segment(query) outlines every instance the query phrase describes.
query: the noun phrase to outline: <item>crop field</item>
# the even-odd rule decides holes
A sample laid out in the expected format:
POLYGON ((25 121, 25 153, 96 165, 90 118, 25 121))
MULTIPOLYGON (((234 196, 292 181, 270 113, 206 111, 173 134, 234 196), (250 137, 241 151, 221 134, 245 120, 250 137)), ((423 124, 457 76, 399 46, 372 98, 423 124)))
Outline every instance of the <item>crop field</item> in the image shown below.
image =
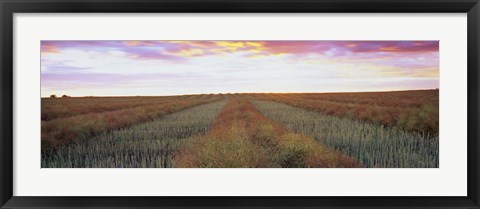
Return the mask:
POLYGON ((395 127, 388 127, 381 125, 328 115, 314 111, 302 109, 271 101, 254 101, 255 106, 267 117, 282 123, 291 130, 295 132, 304 134, 313 138, 322 144, 340 151, 357 160, 367 167, 404 168, 438 167, 438 155, 439 151, 438 136, 432 134, 426 133, 409 132, 395 127))
POLYGON ((65 146, 57 150, 54 155, 42 157, 42 167, 112 168, 119 167, 130 168, 134 167, 139 168, 172 167, 171 163, 173 154, 183 143, 185 139, 196 134, 201 134, 207 132, 210 124, 223 106, 227 102, 223 100, 201 105, 181 111, 166 115, 151 121, 109 132, 105 132, 91 139, 82 141, 70 146, 65 146))
POLYGON ((412 91, 362 93, 320 93, 212 94, 154 97, 88 97, 42 98, 42 168, 435 168, 439 167, 438 102, 438 90, 418 90, 412 91))
MULTIPOLYGON (((78 109, 86 111, 82 114, 72 113, 72 116, 62 117, 50 120, 42 120, 41 126, 42 132, 42 151, 47 152, 54 150, 63 145, 71 144, 77 141, 86 139, 106 131, 127 127, 135 124, 152 120, 158 117, 190 107, 219 100, 223 97, 219 95, 199 95, 195 96, 186 96, 158 98, 159 102, 146 103, 140 106, 100 112, 87 112, 94 110, 96 106, 105 106, 113 98, 100 98, 93 102, 89 102, 90 98, 79 98, 43 99, 49 101, 44 104, 48 116, 48 109, 55 113, 55 109, 48 106, 61 106, 61 104, 71 104, 68 109, 71 113, 78 109), (105 103, 101 105, 97 104, 105 103)), ((132 101, 145 99, 141 97, 132 97, 130 98, 123 98, 125 104, 132 101)))
POLYGON ((413 131, 434 134, 438 135, 439 113, 439 89, 434 90, 425 90, 407 91, 385 92, 359 93, 308 93, 276 94, 253 94, 252 97, 259 100, 268 100, 286 104, 293 106, 321 112, 329 115, 376 123, 387 126, 394 126, 409 131, 413 131))
POLYGON ((98 113, 108 111, 119 110, 148 105, 166 103, 174 101, 176 99, 181 99, 191 97, 197 97, 197 95, 190 95, 192 96, 170 97, 142 97, 141 99, 137 99, 134 97, 105 97, 65 98, 60 99, 42 98, 42 104, 41 117, 42 121, 47 121, 55 119, 90 113, 98 113))
POLYGON ((361 165, 353 159, 334 150, 317 143, 313 139, 300 134, 290 132, 282 125, 266 118, 248 101, 243 99, 231 99, 215 120, 209 132, 205 135, 190 139, 190 142, 181 150, 174 160, 175 167, 187 167, 234 168, 297 167, 360 167, 361 165))

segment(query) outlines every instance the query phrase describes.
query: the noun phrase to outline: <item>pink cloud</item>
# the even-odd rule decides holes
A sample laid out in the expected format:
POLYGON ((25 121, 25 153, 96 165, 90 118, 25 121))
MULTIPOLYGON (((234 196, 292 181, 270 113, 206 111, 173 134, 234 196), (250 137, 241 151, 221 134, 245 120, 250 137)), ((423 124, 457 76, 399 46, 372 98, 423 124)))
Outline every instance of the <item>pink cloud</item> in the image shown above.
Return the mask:
POLYGON ((438 52, 439 48, 439 41, 42 41, 42 52, 58 52, 65 49, 73 49, 91 51, 98 51, 117 50, 126 52, 134 59, 153 59, 177 61, 181 60, 185 60, 189 57, 205 56, 228 53, 243 52, 253 55, 257 54, 262 55, 289 54, 297 56, 302 56, 310 54, 319 54, 331 57, 341 57, 346 56, 346 58, 357 57, 365 57, 370 55, 381 56, 385 56, 385 54, 377 54, 381 52, 390 53, 417 53, 438 52))
MULTIPOLYGON (((99 52, 120 51, 125 53, 127 57, 133 61, 138 60, 162 60, 175 64, 180 62, 184 63, 196 57, 215 56, 232 53, 242 53, 246 60, 256 55, 267 56, 280 55, 278 54, 288 55, 286 59, 295 63, 300 63, 312 60, 324 62, 368 66, 372 66, 376 69, 384 69, 382 73, 394 72, 393 74, 413 77, 438 76, 439 57, 439 41, 434 41, 136 41, 41 41, 42 67, 58 73, 63 71, 68 73, 77 72, 83 70, 70 68, 61 62, 50 63, 47 54, 61 53, 65 50, 78 50, 86 52, 99 52)), ((77 75, 79 80, 85 76, 85 82, 89 80, 93 81, 98 80, 111 79, 115 80, 132 79, 118 75, 99 75, 95 74, 96 78, 88 75, 77 75)), ((52 75, 46 75, 46 82, 53 79, 52 75)), ((229 71, 227 65, 225 71, 229 71)), ((138 78, 139 80, 148 78, 138 78)), ((56 81, 60 82, 61 78, 56 81)))
POLYGON ((330 51, 336 51, 340 55, 348 53, 358 53, 381 52, 434 52, 439 50, 439 41, 266 41, 265 44, 266 52, 276 53, 301 54, 308 54, 313 53, 324 54, 330 51))

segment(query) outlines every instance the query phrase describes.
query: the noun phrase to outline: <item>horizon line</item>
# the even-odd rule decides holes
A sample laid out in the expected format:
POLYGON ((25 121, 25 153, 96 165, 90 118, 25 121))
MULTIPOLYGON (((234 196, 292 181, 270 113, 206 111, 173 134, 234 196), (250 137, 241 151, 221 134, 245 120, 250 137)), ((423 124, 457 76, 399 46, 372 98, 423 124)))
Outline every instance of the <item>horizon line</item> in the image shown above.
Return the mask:
MULTIPOLYGON (((67 94, 61 94, 62 96, 54 94, 51 95, 56 95, 57 98, 62 98, 63 95, 67 95, 70 98, 74 98, 97 97, 154 97, 177 96, 200 95, 207 95, 212 94, 217 95, 240 94, 314 94, 343 93, 374 93, 391 92, 414 91, 422 91, 435 90, 439 90, 439 88, 431 88, 427 89, 409 89, 393 90, 389 90, 361 91, 340 91, 318 92, 238 92, 216 93, 204 93, 182 94, 160 95, 105 95, 100 95, 96 96, 96 95, 73 96, 71 96, 67 94)), ((50 98, 51 94, 50 96, 41 96, 41 98, 50 98)))

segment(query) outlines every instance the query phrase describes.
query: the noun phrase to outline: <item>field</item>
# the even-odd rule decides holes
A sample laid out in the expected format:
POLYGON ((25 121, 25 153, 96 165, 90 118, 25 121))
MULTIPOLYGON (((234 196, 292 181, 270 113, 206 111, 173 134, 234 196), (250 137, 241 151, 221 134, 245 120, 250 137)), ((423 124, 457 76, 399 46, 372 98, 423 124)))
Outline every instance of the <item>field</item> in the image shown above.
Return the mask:
POLYGON ((270 100, 298 107, 316 111, 335 116, 377 123, 388 126, 395 126, 410 131, 424 132, 434 134, 438 134, 439 96, 439 89, 435 90, 406 91, 388 92, 360 93, 348 93, 302 94, 254 94, 253 97, 260 100, 270 100))
POLYGON ((221 95, 195 95, 193 96, 165 97, 166 98, 145 98, 141 97, 121 98, 64 98, 58 99, 46 98, 42 99, 42 115, 56 115, 56 117, 50 117, 50 120, 42 120, 41 126, 42 132, 42 147, 45 151, 54 150, 63 145, 71 144, 94 136, 100 133, 130 126, 139 123, 149 121, 161 116, 190 107, 211 102, 221 100, 221 95), (111 110, 100 111, 100 108, 112 103, 123 108, 111 110), (139 100, 154 100, 138 106, 133 106, 129 108, 127 104, 131 102, 138 103, 139 100), (62 117, 58 113, 60 108, 63 115, 71 115, 62 117), (116 99, 116 103, 111 101, 116 99))
POLYGON ((433 168, 439 167, 439 99, 439 89, 410 91, 358 93, 292 93, 212 94, 156 97, 88 97, 42 98, 42 158, 41 163, 43 168, 246 168, 433 168))
POLYGON ((185 138, 198 134, 202 134, 206 133, 210 124, 220 110, 224 105, 226 101, 217 101, 212 103, 200 105, 183 111, 177 112, 160 117, 151 121, 112 131, 103 133, 90 139, 83 140, 73 145, 59 149, 54 155, 42 159, 42 163, 43 167, 144 167, 171 167, 171 163, 173 154, 183 143, 185 138))

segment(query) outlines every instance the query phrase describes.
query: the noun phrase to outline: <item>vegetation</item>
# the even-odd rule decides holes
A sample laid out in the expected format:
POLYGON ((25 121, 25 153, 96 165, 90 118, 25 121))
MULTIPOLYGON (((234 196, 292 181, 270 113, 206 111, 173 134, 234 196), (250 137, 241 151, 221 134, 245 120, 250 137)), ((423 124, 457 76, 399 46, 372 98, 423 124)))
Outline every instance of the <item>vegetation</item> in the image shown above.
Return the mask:
POLYGON ((207 95, 190 98, 191 97, 166 98, 167 101, 136 107, 96 113, 90 113, 46 121, 42 121, 41 127, 42 139, 42 150, 45 155, 61 146, 71 144, 81 140, 87 139, 104 132, 130 126, 135 124, 152 120, 161 116, 195 106, 220 100, 223 97, 219 95, 207 95))
POLYGON ((430 168, 439 166, 438 105, 438 90, 362 93, 343 93, 235 94, 217 95, 211 94, 157 97, 82 97, 42 98, 42 120, 41 124, 42 144, 42 167, 148 168, 156 167, 219 168, 297 168, 314 167, 318 168, 369 167, 396 168, 430 168))
POLYGON ((438 136, 425 133, 408 132, 394 127, 386 127, 380 124, 370 123, 345 118, 341 118, 290 106, 270 101, 255 101, 254 104, 264 115, 270 118, 281 122, 291 130, 314 138, 321 143, 325 145, 336 149, 356 159, 368 167, 412 168, 423 167, 439 167, 439 141, 438 136))
POLYGON ((209 95, 197 95, 175 96, 147 97, 71 97, 64 95, 61 100, 55 100, 50 98, 57 98, 56 94, 49 97, 49 98, 41 98, 41 117, 42 121, 46 121, 61 118, 68 117, 90 113, 97 113, 109 111, 125 109, 143 106, 162 104, 163 103, 175 102, 179 100, 190 99, 199 99, 209 97, 209 95))
POLYGON ((251 97, 260 100, 268 100, 317 111, 330 115, 358 120, 377 123, 391 127, 395 126, 408 131, 414 131, 438 135, 439 113, 439 92, 437 88, 436 90, 420 90, 412 91, 353 93, 303 93, 281 94, 251 94, 251 97))
POLYGON ((118 167, 125 168, 137 168, 172 167, 171 160, 175 151, 185 142, 184 138, 207 132, 209 126, 226 101, 219 101, 213 103, 205 104, 167 115, 151 121, 130 127, 103 133, 96 137, 69 146, 65 146, 54 152, 54 154, 42 156, 42 167, 57 167, 68 168, 72 167, 85 168, 114 168, 118 167))
POLYGON ((175 167, 186 167, 241 168, 289 167, 358 167, 362 166, 354 160, 334 150, 327 148, 316 142, 312 139, 300 134, 290 133, 280 124, 272 121, 262 116, 260 112, 247 100, 235 99, 231 99, 215 120, 210 131, 206 135, 193 137, 185 145, 176 156, 174 160, 175 167))

